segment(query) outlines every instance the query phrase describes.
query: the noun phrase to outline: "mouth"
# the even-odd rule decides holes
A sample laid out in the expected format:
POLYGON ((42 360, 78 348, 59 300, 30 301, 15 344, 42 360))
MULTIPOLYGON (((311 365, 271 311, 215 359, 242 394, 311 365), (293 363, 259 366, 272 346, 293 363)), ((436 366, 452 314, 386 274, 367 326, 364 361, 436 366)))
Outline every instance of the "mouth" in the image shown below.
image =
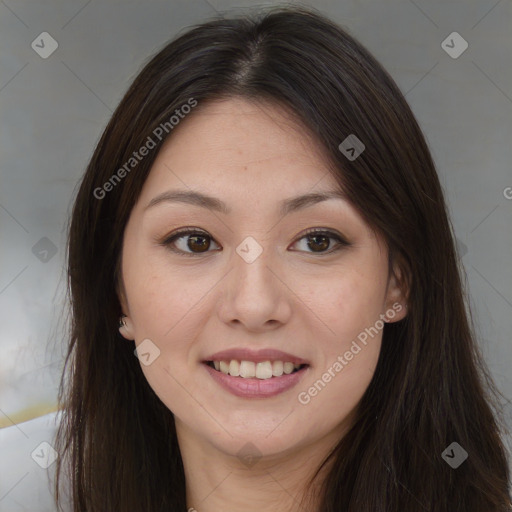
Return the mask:
POLYGON ((310 365, 306 364, 299 364, 288 361, 283 361, 279 360, 271 361, 270 360, 257 362, 245 360, 239 360, 234 359, 228 360, 203 361, 205 364, 217 372, 234 377, 245 379, 254 379, 265 380, 279 378, 283 376, 294 374, 304 369, 310 365))
POLYGON ((203 361, 203 366, 215 383, 233 395, 247 399, 255 399, 270 398, 282 394, 296 386, 305 376, 310 369, 310 365, 303 363, 294 363, 287 361, 259 361, 235 360, 213 360, 203 361))

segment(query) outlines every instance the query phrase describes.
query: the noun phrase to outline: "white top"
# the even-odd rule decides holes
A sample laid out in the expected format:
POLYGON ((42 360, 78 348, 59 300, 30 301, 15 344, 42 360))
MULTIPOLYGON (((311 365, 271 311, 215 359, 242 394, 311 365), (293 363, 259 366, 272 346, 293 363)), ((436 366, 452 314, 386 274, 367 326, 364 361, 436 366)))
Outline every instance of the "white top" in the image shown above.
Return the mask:
POLYGON ((53 488, 55 472, 55 462, 57 454, 54 448, 54 440, 61 412, 59 411, 8 427, 0 429, 0 512, 55 512, 56 508, 53 498, 53 488))

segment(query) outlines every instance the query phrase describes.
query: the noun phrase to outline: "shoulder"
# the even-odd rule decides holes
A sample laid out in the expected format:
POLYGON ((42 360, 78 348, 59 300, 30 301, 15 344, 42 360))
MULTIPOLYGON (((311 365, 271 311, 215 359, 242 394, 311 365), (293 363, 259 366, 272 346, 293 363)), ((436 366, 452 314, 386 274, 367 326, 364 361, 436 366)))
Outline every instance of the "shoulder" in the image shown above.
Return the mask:
POLYGON ((25 511, 54 512, 56 508, 53 499, 53 492, 55 461, 58 455, 54 448, 54 441, 61 415, 58 411, 21 423, 0 429, 0 510, 19 512, 25 511))

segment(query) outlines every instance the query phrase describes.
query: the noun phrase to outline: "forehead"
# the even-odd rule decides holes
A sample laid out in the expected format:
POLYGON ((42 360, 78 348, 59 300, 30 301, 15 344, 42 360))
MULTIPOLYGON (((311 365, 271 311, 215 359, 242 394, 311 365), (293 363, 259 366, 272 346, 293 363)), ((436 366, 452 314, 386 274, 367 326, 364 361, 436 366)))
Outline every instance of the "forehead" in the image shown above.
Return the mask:
POLYGON ((233 183, 232 179, 264 178, 277 185, 281 177, 289 180, 291 175, 298 179, 309 177, 308 181, 321 178, 328 179, 327 173, 328 161, 325 150, 313 137, 306 127, 287 109, 276 103, 254 101, 238 98, 229 99, 200 104, 175 127, 163 145, 153 165, 153 170, 172 169, 176 171, 185 170, 189 178, 219 181, 224 179, 233 183))

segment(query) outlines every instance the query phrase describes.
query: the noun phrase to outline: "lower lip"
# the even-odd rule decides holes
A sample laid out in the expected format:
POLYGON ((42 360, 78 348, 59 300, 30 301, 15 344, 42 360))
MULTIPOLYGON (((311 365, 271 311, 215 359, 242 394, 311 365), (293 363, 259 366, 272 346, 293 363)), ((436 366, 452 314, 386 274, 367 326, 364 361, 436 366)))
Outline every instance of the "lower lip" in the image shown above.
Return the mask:
POLYGON ((304 367, 298 371, 288 375, 284 374, 282 376, 265 379, 234 377, 216 370, 205 363, 203 363, 212 378, 224 388, 236 396, 248 398, 266 398, 274 396, 284 392, 295 386, 303 377, 310 366, 304 367))

